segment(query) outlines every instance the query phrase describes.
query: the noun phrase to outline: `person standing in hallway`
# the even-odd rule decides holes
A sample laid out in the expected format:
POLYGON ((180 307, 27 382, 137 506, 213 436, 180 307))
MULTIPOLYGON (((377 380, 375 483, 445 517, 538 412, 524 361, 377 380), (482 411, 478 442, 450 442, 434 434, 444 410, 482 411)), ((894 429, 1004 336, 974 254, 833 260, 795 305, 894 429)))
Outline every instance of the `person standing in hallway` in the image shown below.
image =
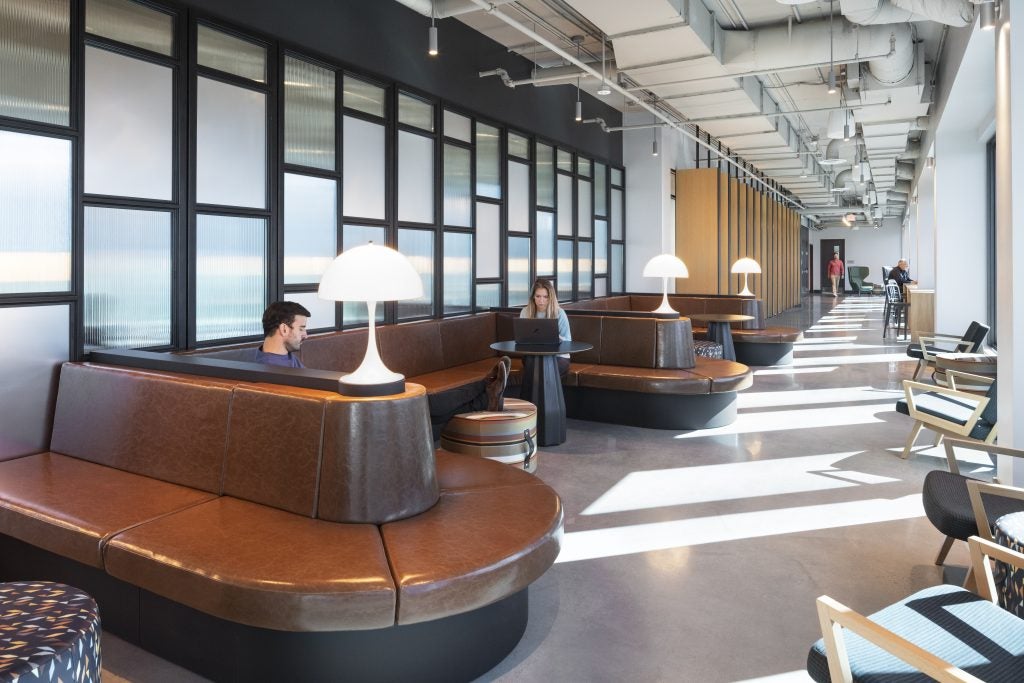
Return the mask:
POLYGON ((838 296, 837 290, 839 279, 844 276, 845 267, 837 251, 827 265, 827 273, 831 281, 832 289, 832 297, 838 296))

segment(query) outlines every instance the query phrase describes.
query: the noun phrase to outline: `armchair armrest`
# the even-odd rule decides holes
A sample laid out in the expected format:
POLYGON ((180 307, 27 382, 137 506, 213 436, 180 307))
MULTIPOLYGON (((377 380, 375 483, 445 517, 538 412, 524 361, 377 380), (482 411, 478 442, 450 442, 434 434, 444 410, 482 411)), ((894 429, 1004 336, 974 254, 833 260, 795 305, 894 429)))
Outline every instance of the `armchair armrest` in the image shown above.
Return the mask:
POLYGON ((937 427, 945 431, 958 436, 967 436, 973 430, 989 401, 988 397, 950 388, 925 384, 904 379, 903 384, 910 417, 920 422, 937 427), (975 407, 962 426, 952 421, 919 410, 916 404, 917 397, 914 390, 920 393, 930 393, 956 400, 960 402, 975 403, 975 407))
POLYGON ((934 363, 936 354, 932 353, 928 350, 928 345, 937 346, 941 344, 952 345, 952 348, 945 352, 953 353, 965 351, 970 348, 972 342, 963 341, 961 337, 952 335, 938 334, 930 336, 921 336, 918 338, 922 354, 925 360, 934 363))
POLYGON ((958 464, 955 458, 954 448, 959 448, 984 452, 990 454, 1005 455, 1015 457, 1024 457, 1024 450, 1021 450, 1008 447, 958 439, 945 439, 944 446, 950 472, 956 474, 960 474, 958 464))
POLYGON ((993 540, 987 514, 984 505, 982 494, 999 496, 1024 501, 1024 489, 1003 485, 974 480, 969 480, 967 486, 971 500, 972 508, 978 527, 978 535, 988 541, 993 540))
POLYGON ((992 376, 981 375, 953 370, 947 370, 946 375, 949 388, 956 390, 956 384, 957 380, 980 384, 989 387, 996 378, 992 376))

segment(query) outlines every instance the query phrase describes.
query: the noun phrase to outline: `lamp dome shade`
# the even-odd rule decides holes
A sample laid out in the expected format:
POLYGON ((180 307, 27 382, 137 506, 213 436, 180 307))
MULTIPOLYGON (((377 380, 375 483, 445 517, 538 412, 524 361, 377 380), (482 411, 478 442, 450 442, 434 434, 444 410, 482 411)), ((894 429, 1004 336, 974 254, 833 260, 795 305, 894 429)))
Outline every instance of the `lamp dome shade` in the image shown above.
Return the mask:
POLYGON ((730 272, 735 274, 744 273, 761 273, 762 271, 760 266, 753 258, 745 257, 736 261, 731 267, 730 272))
POLYGON ((652 258, 645 266, 642 275, 645 277, 688 278, 688 270, 684 262, 677 257, 671 254, 662 254, 652 258))
POLYGON ((340 301, 392 301, 419 298, 423 293, 423 285, 420 277, 407 257, 392 248, 375 245, 371 242, 345 251, 337 256, 321 277, 318 294, 321 299, 340 301))

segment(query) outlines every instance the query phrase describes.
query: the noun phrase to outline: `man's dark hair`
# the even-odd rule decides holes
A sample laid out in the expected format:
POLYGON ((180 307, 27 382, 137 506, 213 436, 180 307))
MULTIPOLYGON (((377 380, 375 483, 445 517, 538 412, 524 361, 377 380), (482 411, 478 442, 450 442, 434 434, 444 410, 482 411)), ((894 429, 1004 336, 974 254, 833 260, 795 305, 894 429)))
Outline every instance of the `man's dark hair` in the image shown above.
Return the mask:
POLYGON ((285 324, 290 326, 294 321, 295 317, 299 315, 307 317, 311 316, 310 311, 300 304, 289 301, 277 301, 269 305, 263 314, 262 321, 265 337, 271 337, 280 324, 285 324))

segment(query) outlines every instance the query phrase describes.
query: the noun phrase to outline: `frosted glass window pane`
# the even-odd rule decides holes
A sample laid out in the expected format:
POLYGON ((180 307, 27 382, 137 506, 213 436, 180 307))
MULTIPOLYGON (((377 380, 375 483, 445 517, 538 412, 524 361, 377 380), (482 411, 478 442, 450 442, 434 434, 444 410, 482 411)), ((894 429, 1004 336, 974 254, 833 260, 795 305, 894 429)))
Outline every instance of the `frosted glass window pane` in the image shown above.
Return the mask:
POLYGON ((499 307, 501 299, 501 285, 498 283, 486 283, 476 285, 476 310, 486 310, 492 307, 499 307))
POLYGON ((0 131, 0 293, 70 291, 72 198, 71 193, 71 142, 67 140, 5 131, 0 131))
POLYGON ((171 212, 106 208, 87 206, 84 210, 84 350, 107 347, 132 348, 171 345, 171 212))
POLYGON ((477 202, 477 224, 476 231, 477 239, 476 262, 476 277, 481 278, 495 278, 500 277, 500 205, 477 202))
POLYGON ((508 163, 508 231, 525 232, 530 232, 529 179, 529 165, 511 160, 508 163))
POLYGON ((248 336, 262 335, 261 317, 266 306, 266 220, 261 218, 205 215, 200 213, 197 217, 196 234, 196 341, 248 336))
POLYGON ((262 83, 266 83, 266 49, 261 46, 204 25, 199 25, 197 37, 197 61, 199 65, 262 83))
POLYGON ((434 139, 403 131, 399 131, 398 139, 399 154, 398 201, 398 220, 428 223, 434 222, 434 139))
POLYGON ((611 184, 617 186, 623 186, 623 173, 621 169, 617 168, 611 168, 611 184))
POLYGON ((285 139, 285 162, 322 169, 335 170, 335 75, 333 71, 286 55, 284 84, 285 96, 285 139))
POLYGON ((583 237, 589 237, 592 233, 592 223, 593 219, 591 205, 591 182, 579 180, 577 190, 577 200, 578 236, 583 237))
POLYGON ((612 252, 612 289, 614 293, 622 293, 624 290, 624 245, 618 244, 613 244, 611 248, 612 252))
MULTIPOLYGON (((311 313, 307 327, 308 330, 332 329, 336 327, 336 302, 319 298, 317 292, 291 292, 284 295, 285 299, 302 305, 311 313)), ((365 304, 360 304, 364 307, 365 312, 365 304)))
POLYGON ((595 274, 602 275, 607 273, 607 266, 608 230, 607 221, 598 219, 594 223, 595 274))
POLYGON ((430 131, 434 130, 433 114, 435 109, 432 104, 400 92, 398 98, 398 119, 399 123, 430 131))
POLYGON ((197 182, 196 198, 199 203, 266 208, 266 169, 267 163, 266 140, 266 94, 201 77, 198 81, 196 161, 197 169, 197 182))
POLYGON ((66 126, 69 122, 69 75, 70 17, 69 0, 0 0, 0 115, 66 126))
POLYGON ((591 160, 584 157, 578 157, 578 175, 585 177, 591 177, 591 160))
POLYGON ((445 136, 463 141, 468 143, 472 143, 472 131, 471 118, 446 110, 444 112, 444 132, 445 136))
POLYGON ((607 296, 607 279, 603 277, 599 278, 596 278, 594 284, 594 296, 597 297, 607 296))
POLYGON ((319 283, 321 277, 337 253, 336 245, 337 215, 337 183, 333 180, 286 173, 284 177, 284 283, 319 283))
POLYGON ((623 191, 619 189, 611 189, 611 240, 620 241, 624 239, 623 234, 623 219, 622 210, 623 212, 622 201, 623 191))
POLYGON ((499 144, 499 129, 478 123, 476 127, 476 191, 478 195, 497 199, 501 199, 501 190, 499 157, 500 153, 499 144))
POLYGON ((558 254, 557 267, 557 293, 559 300, 571 300, 573 295, 574 267, 574 243, 570 240, 559 240, 557 247, 558 254))
POLYGON ((557 223, 559 236, 573 236, 573 197, 572 190, 573 180, 571 176, 558 174, 557 179, 558 200, 557 223))
MULTIPOLYGON (((385 228, 377 226, 367 226, 345 225, 343 229, 343 251, 359 246, 364 245, 371 241, 378 245, 385 245, 385 228)), ((345 302, 343 306, 343 321, 345 325, 368 324, 367 305, 363 302, 345 302)), ((379 323, 384 321, 385 310, 383 305, 377 305, 375 319, 379 323)))
POLYGON ((397 302, 397 314, 399 319, 406 319, 414 317, 432 316, 434 314, 433 305, 434 233, 426 230, 419 230, 399 229, 398 234, 398 250, 408 258, 421 278, 423 286, 423 296, 417 299, 397 302))
POLYGON ((578 247, 579 251, 578 266, 578 281, 577 290, 580 298, 590 298, 592 290, 592 285, 591 280, 593 269, 593 244, 586 242, 580 242, 578 247))
POLYGON ((538 206, 554 207, 554 174, 553 148, 547 145, 538 144, 536 152, 536 202, 538 206))
POLYGON ((343 80, 343 106, 379 117, 384 117, 385 113, 386 94, 384 88, 374 85, 353 77, 346 75, 343 80))
POLYGON ((381 219, 385 219, 386 195, 386 180, 385 129, 383 125, 366 121, 346 115, 343 120, 344 132, 343 169, 343 210, 345 215, 381 219))
POLYGON ((508 300, 510 306, 526 305, 530 294, 529 290, 531 285, 530 268, 530 239, 523 237, 510 237, 508 241, 508 300))
POLYGON ((572 154, 566 150, 558 149, 557 152, 557 166, 558 170, 562 171, 573 172, 573 167, 572 154))
POLYGON ((601 216, 607 216, 607 196, 606 165, 599 163, 595 163, 594 168, 594 214, 601 216))
POLYGON ((554 231, 554 214, 547 212, 537 211, 537 228, 536 232, 537 240, 537 274, 542 275, 554 275, 555 238, 554 231))
POLYGON ((169 56, 173 55, 173 16, 128 0, 86 0, 86 32, 169 56))
POLYGON ((508 154, 526 159, 530 159, 529 148, 529 140, 524 136, 508 131, 508 154))
POLYGON ((124 56, 96 48, 86 46, 85 83, 84 188, 86 193, 171 200, 173 195, 173 72, 171 68, 124 56))
POLYGON ((444 313, 448 314, 457 313, 467 313, 471 311, 471 299, 473 278, 472 269, 473 260, 472 249, 472 235, 465 233, 458 233, 446 232, 444 236, 444 264, 443 268, 444 278, 444 313))
POLYGON ((445 225, 472 227, 470 161, 470 150, 452 145, 446 144, 444 148, 444 221, 445 225))

